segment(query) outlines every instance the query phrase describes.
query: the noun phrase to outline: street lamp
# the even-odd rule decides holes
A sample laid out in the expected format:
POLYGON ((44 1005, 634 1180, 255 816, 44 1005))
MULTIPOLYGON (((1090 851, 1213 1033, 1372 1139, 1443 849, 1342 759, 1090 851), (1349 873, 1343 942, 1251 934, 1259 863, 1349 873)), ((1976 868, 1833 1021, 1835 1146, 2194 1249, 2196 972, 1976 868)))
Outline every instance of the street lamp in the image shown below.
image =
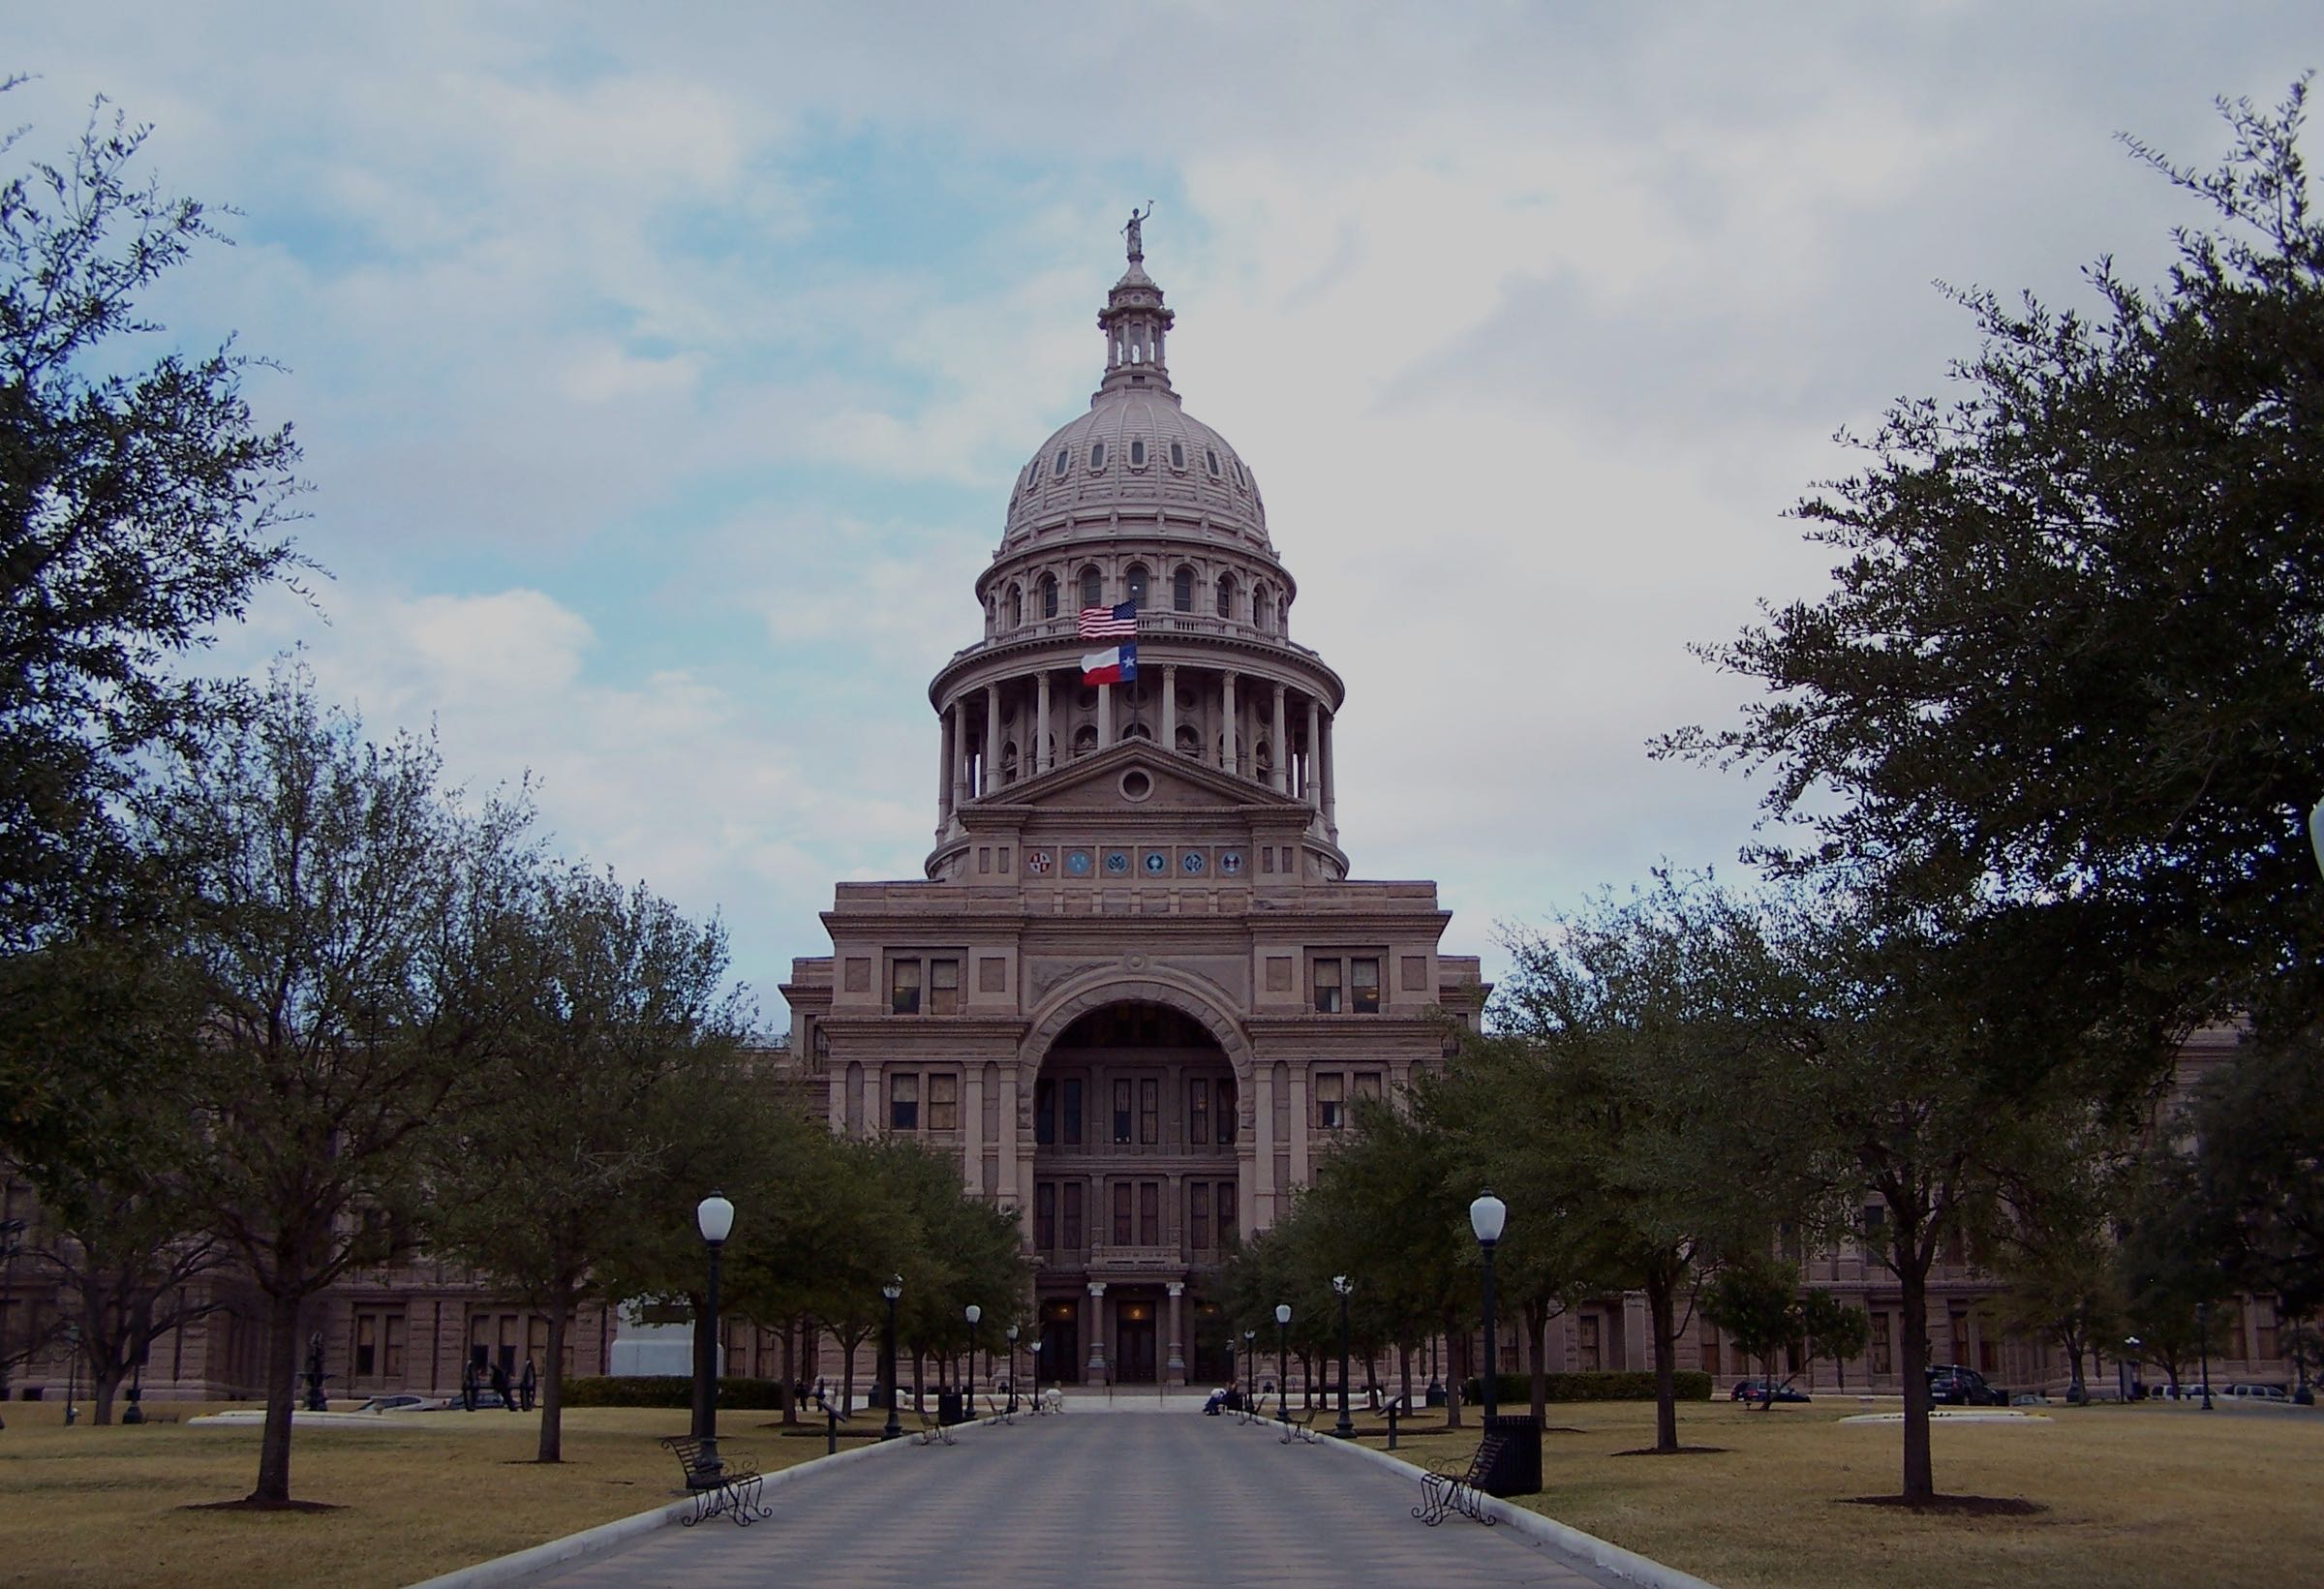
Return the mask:
POLYGON ((68 1398, 64 1414, 64 1422, 68 1427, 77 1422, 78 1412, 76 1407, 77 1374, 80 1332, 77 1324, 68 1323, 63 1328, 62 1333, 68 1349, 68 1398))
POLYGON ((1255 1330, 1247 1329, 1242 1334, 1245 1376, 1245 1408, 1255 1413, 1256 1409, 1253 1399, 1255 1389, 1255 1354, 1254 1350, 1255 1330))
POLYGON ((880 1437, 883 1441, 897 1438, 902 1432, 898 1418, 896 1384, 896 1306, 902 1290, 902 1275, 895 1275, 880 1289, 887 1304, 883 1350, 883 1375, 887 1416, 880 1437))
POLYGON ((1020 1327, 1013 1323, 1006 1328, 1004 1332, 1008 1347, 1008 1388, 1006 1409, 1013 1414, 1016 1409, 1018 1393, 1015 1361, 1015 1353, 1020 1335, 1020 1327))
POLYGON ((1028 1348, 1031 1358, 1033 1398, 1032 1402, 1033 1412, 1037 1416, 1043 1411, 1039 1376, 1041 1354, 1046 1340, 1037 1336, 1030 1341, 1028 1348))
POLYGON ((1333 1276, 1330 1286, 1339 1299, 1341 1347, 1339 1367, 1338 1419, 1333 1432, 1337 1438, 1353 1439, 1355 1432, 1350 1414, 1349 1391, 1350 1354, 1349 1333, 1349 1299, 1354 1284, 1348 1275, 1333 1276))
POLYGON ((1277 1305, 1274 1311, 1278 1329, 1278 1402, 1279 1412, 1288 1430, 1288 1406, 1287 1332, 1293 1310, 1287 1303, 1277 1305))
POLYGON ((962 1418, 964 1422, 973 1414, 976 1329, 982 1314, 981 1306, 975 1303, 966 1304, 964 1311, 967 1328, 967 1351, 963 1365, 964 1384, 962 1400, 962 1418))
POLYGON ((1506 1225, 1507 1205, 1487 1189, 1469 1206, 1473 1233, 1481 1246, 1483 1258, 1483 1322, 1484 1363, 1481 1376, 1485 1419, 1488 1431, 1497 1413, 1497 1366, 1494 1332, 1494 1288, 1493 1252, 1506 1225))
POLYGON ((2202 1395, 2202 1408, 2206 1411, 2215 1410, 2208 1371, 2208 1320, 2211 1304, 2207 1299, 2198 1302, 2196 1309, 2198 1321, 2202 1395))
POLYGON ((2120 1400, 2125 1405, 2131 1400, 2130 1388, 2130 1365, 2136 1360, 2143 1345, 2142 1338, 2130 1335, 2124 1340, 2125 1356, 2118 1360, 2118 1376, 2120 1400))
POLYGON ((705 1306, 696 1344, 694 1400, 692 1436, 702 1443, 701 1460, 688 1482, 694 1488, 716 1488, 722 1481, 722 1467, 717 1451, 716 1405, 719 1363, 719 1287, 722 1247, 731 1232, 735 1211, 733 1203, 715 1191, 697 1205, 697 1226, 708 1251, 708 1279, 705 1306))

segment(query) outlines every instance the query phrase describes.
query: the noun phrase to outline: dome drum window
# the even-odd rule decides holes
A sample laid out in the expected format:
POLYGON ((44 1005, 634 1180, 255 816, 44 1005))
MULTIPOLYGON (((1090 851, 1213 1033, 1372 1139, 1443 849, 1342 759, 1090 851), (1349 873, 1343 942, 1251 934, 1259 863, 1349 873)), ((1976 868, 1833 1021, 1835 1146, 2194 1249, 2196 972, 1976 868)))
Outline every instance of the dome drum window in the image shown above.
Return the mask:
POLYGON ((1190 565, 1180 565, 1173 575, 1173 611, 1189 613, 1193 610, 1194 571, 1190 565))
POLYGON ((1142 439, 1133 439, 1130 444, 1129 463, 1132 468, 1145 468, 1147 462, 1147 443, 1142 439))
POLYGON ((1091 443, 1089 466, 1093 472, 1102 470, 1105 464, 1106 450, 1105 443, 1101 440, 1091 443))
POLYGON ((1040 598, 1041 616, 1045 619, 1055 619, 1058 614, 1058 582, 1055 574, 1044 574, 1040 583, 1040 598))
POLYGON ((1081 605, 1084 609, 1103 605, 1103 580, 1099 569, 1092 565, 1085 567, 1080 576, 1081 605))
POLYGON ((1147 568, 1142 564, 1133 564, 1126 572, 1127 599, 1143 610, 1147 603, 1149 577, 1147 568))
POLYGON ((1070 466, 1070 449, 1060 447, 1055 456, 1054 463, 1053 474, 1055 478, 1063 479, 1070 466))
POLYGON ((1186 468, 1184 449, 1181 442, 1172 441, 1170 447, 1170 462, 1172 470, 1182 471, 1186 468))
POLYGON ((1206 455, 1208 471, 1211 477, 1216 478, 1221 477, 1221 466, 1215 449, 1206 449, 1206 455))

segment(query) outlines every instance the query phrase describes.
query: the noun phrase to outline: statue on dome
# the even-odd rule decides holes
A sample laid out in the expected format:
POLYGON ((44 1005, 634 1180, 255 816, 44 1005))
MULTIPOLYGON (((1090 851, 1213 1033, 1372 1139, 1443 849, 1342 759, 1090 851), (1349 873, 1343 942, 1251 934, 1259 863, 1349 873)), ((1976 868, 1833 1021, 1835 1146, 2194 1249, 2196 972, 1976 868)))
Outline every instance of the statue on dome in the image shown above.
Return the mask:
POLYGON ((1143 261, 1142 222, 1152 214, 1153 200, 1149 199, 1143 213, 1134 207, 1126 226, 1122 229, 1127 238, 1127 259, 1134 263, 1143 261))

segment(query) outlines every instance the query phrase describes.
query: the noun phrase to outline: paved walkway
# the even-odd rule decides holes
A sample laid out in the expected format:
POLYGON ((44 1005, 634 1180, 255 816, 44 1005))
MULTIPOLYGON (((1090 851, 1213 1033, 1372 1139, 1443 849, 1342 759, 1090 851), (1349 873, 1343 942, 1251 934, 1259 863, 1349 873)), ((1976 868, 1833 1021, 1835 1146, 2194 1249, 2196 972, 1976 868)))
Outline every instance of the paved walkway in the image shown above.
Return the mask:
POLYGON ((624 1550, 529 1581, 527 1589, 749 1589, 777 1585, 887 1586, 987 1585, 1169 1589, 1236 1585, 1407 1589, 1616 1585, 1626 1582, 1515 1534, 1455 1517, 1431 1530, 1410 1515, 1419 1484, 1350 1454, 1294 1444, 1228 1418, 1135 1417, 1079 1412, 963 1431, 957 1446, 895 1450, 770 1490, 775 1516, 743 1530, 719 1519, 689 1529, 665 1527, 624 1550))

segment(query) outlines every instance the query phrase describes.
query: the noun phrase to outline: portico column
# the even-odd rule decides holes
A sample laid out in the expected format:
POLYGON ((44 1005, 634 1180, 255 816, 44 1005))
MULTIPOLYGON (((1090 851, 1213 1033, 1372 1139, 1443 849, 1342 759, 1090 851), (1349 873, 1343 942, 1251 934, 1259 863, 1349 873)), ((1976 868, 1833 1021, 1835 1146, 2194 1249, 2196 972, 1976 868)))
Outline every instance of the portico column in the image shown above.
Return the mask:
POLYGON ((1227 670, 1223 675, 1223 723, 1219 766, 1232 775, 1238 772, 1237 741, 1238 724, 1236 698, 1236 674, 1227 670))
POLYGON ((1323 753, 1321 775, 1322 814, 1327 837, 1335 838, 1336 832, 1334 786, 1335 759, 1332 748, 1332 718, 1326 718, 1323 726, 1323 753))
POLYGON ((1305 786, 1302 792, 1311 810, 1321 811, 1320 765, 1322 736, 1319 702, 1310 695, 1306 710, 1306 766, 1305 786))
POLYGON ((1270 785, 1278 792, 1288 792, 1289 756, 1286 733, 1286 687, 1279 683, 1273 687, 1271 748, 1274 764, 1270 771, 1270 785))
POLYGON ((981 794, 989 796, 999 788, 999 688, 996 684, 986 687, 986 718, 981 783, 981 794))
POLYGON ((968 800, 966 726, 964 699, 956 698, 948 709, 950 731, 947 741, 951 747, 952 806, 956 810, 968 800))
POLYGON ((1051 683, 1049 671, 1043 670, 1038 677, 1036 742, 1033 764, 1041 774, 1053 770, 1051 716, 1051 683))
POLYGON ((1162 747, 1166 754, 1176 754, 1176 677, 1177 669, 1175 665, 1165 665, 1162 669, 1162 747))
POLYGON ((1181 1304, 1184 1282, 1172 1281, 1166 1283, 1170 1311, 1170 1335, 1166 1373, 1167 1384, 1181 1387, 1186 1383, 1184 1360, 1181 1345, 1181 1304))
POLYGON ((949 824, 954 809, 953 765, 956 749, 955 739, 956 725, 955 718, 949 708, 940 717, 939 799, 939 832, 949 824))
POLYGON ((1098 718, 1098 748, 1101 752, 1114 743, 1114 687, 1111 683, 1099 686, 1098 718))
POLYGON ((1106 1372, 1107 1360, 1104 1343, 1104 1297, 1108 1283, 1100 1281, 1087 1282, 1089 1301, 1089 1348, 1086 1368, 1090 1380, 1102 1383, 1106 1372))

